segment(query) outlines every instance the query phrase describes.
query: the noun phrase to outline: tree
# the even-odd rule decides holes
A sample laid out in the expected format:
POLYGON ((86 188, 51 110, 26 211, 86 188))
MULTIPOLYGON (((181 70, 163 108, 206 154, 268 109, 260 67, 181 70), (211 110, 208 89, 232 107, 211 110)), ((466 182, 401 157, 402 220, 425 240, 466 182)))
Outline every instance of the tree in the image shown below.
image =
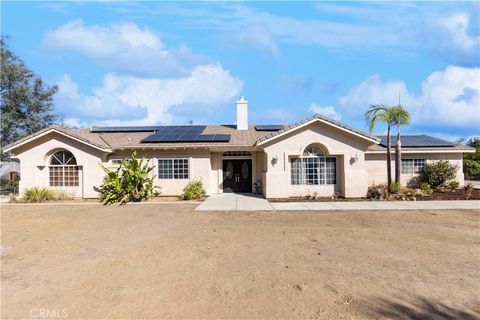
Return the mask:
POLYGON ((397 138, 395 150, 395 181, 398 185, 400 183, 401 171, 401 140, 400 127, 403 125, 408 125, 410 122, 410 114, 403 106, 399 104, 399 105, 392 107, 391 110, 393 116, 393 120, 392 124, 397 126, 397 138))
POLYGON ((478 179, 480 176, 480 137, 473 137, 465 144, 476 149, 475 153, 468 153, 464 154, 463 161, 463 171, 466 175, 468 179, 478 179))
MULTIPOLYGON (((1 146, 2 150, 4 146, 25 136, 56 123, 60 120, 59 116, 54 113, 53 95, 59 90, 56 86, 48 86, 26 66, 24 62, 15 55, 8 47, 4 37, 0 37, 1 55, 1 81, 0 85, 1 105, 1 146)), ((4 157, 2 151, 2 160, 4 157)))
POLYGON ((390 193, 391 189, 392 178, 391 175, 391 128, 393 121, 393 116, 392 107, 388 107, 382 104, 377 105, 371 105, 369 109, 365 115, 365 119, 371 133, 374 129, 378 121, 384 121, 387 125, 387 174, 388 190, 390 193))

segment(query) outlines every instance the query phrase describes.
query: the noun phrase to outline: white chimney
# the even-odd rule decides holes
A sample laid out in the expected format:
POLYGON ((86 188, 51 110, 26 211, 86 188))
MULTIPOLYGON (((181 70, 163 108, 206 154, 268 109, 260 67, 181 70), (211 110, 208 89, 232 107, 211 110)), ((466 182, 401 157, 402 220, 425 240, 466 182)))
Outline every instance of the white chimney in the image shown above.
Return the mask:
POLYGON ((248 101, 246 100, 245 99, 242 95, 238 101, 236 101, 237 117, 237 130, 248 130, 248 101))

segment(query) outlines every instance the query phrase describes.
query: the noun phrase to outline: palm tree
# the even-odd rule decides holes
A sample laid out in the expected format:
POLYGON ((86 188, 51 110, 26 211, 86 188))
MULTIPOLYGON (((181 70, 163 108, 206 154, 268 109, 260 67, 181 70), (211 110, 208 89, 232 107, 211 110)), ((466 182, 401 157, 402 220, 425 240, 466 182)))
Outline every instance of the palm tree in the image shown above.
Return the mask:
POLYGON ((400 104, 391 108, 393 119, 392 124, 397 126, 397 140, 395 150, 395 182, 400 184, 401 166, 401 142, 400 127, 403 125, 408 125, 410 122, 410 115, 408 111, 400 104))
POLYGON ((391 127, 394 119, 392 109, 394 107, 388 107, 382 104, 377 105, 371 105, 369 109, 365 115, 365 119, 371 133, 373 131, 378 121, 384 121, 387 125, 387 178, 388 186, 387 186, 389 193, 391 190, 392 177, 391 170, 391 127))

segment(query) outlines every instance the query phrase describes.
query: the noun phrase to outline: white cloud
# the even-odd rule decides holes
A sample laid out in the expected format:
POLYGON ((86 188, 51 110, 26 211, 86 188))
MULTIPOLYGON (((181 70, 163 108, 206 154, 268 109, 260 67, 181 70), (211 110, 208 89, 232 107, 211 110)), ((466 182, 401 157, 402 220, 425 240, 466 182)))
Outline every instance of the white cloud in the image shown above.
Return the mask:
POLYGON ((206 58, 192 54, 189 48, 184 46, 174 49, 167 49, 162 42, 158 34, 146 27, 142 28, 133 23, 121 23, 104 26, 100 25, 84 25, 83 21, 79 19, 67 23, 56 29, 48 31, 45 35, 44 41, 47 46, 58 49, 74 51, 96 60, 117 71, 125 71, 156 75, 188 74, 194 66, 206 62, 206 58))
POLYGON ((480 61, 478 54, 480 50, 480 36, 469 34, 471 16, 468 12, 455 12, 450 14, 436 15, 427 19, 427 26, 424 31, 424 36, 425 44, 438 53, 439 52, 443 55, 450 61, 454 63, 460 63, 468 65, 478 65, 480 61))
POLYGON ((423 81, 420 94, 409 93, 405 83, 401 81, 382 81, 378 75, 374 75, 350 89, 347 95, 339 99, 341 109, 352 118, 362 116, 370 105, 383 103, 389 105, 397 104, 399 91, 401 95, 401 103, 410 111, 412 118, 412 124, 427 127, 444 126, 452 128, 470 128, 478 130, 478 126, 480 122, 480 68, 466 68, 455 66, 449 66, 445 70, 432 73, 423 81))
POLYGON ((320 114, 328 117, 338 121, 341 119, 341 114, 337 112, 333 106, 321 106, 317 104, 313 103, 309 107, 308 111, 315 114, 320 114))
POLYGON ((95 88, 90 96, 79 93, 78 86, 67 75, 58 83, 59 91, 57 106, 68 112, 70 118, 92 119, 96 124, 115 125, 139 125, 171 123, 175 116, 175 109, 182 107, 182 111, 190 108, 189 118, 230 101, 240 93, 243 85, 242 81, 232 75, 218 64, 197 67, 187 76, 176 78, 146 78, 110 73, 104 76, 101 88, 95 88))
MULTIPOLYGON (((197 29, 213 29, 223 33, 225 42, 229 45, 233 43, 243 45, 247 44, 271 52, 281 51, 281 44, 313 45, 348 52, 359 50, 392 55, 405 55, 410 56, 427 51, 433 55, 442 57, 449 63, 478 66, 479 60, 478 14, 479 6, 478 2, 457 2, 454 6, 447 4, 425 3, 398 2, 352 3, 312 3, 312 15, 307 18, 301 18, 294 11, 278 14, 241 4, 217 4, 213 6, 202 3, 194 5, 178 3, 174 4, 159 4, 155 9, 147 8, 139 9, 142 14, 149 14, 157 16, 174 16, 177 22, 186 28, 197 29), (235 40, 240 37, 243 41, 235 40)), ((133 9, 129 6, 124 11, 133 9)))
POLYGON ((235 33, 234 33, 233 37, 229 37, 228 41, 233 41, 238 44, 245 45, 249 45, 258 48, 267 52, 274 56, 279 56, 279 50, 277 45, 272 36, 268 31, 263 28, 257 26, 253 26, 235 33))

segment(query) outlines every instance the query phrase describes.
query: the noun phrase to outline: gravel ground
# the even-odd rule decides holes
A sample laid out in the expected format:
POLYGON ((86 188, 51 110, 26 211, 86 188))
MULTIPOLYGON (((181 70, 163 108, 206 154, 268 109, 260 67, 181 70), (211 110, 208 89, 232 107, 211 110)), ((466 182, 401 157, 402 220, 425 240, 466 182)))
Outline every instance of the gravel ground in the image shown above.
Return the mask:
POLYGON ((194 212, 195 204, 145 204, 121 206, 82 205, 56 206, 1 206, 1 318, 30 318, 48 314, 57 318, 109 319, 210 318, 316 318, 329 319, 400 318, 404 319, 447 318, 475 319, 480 317, 480 213, 476 210, 402 211, 380 212, 359 211, 311 212, 194 212))

